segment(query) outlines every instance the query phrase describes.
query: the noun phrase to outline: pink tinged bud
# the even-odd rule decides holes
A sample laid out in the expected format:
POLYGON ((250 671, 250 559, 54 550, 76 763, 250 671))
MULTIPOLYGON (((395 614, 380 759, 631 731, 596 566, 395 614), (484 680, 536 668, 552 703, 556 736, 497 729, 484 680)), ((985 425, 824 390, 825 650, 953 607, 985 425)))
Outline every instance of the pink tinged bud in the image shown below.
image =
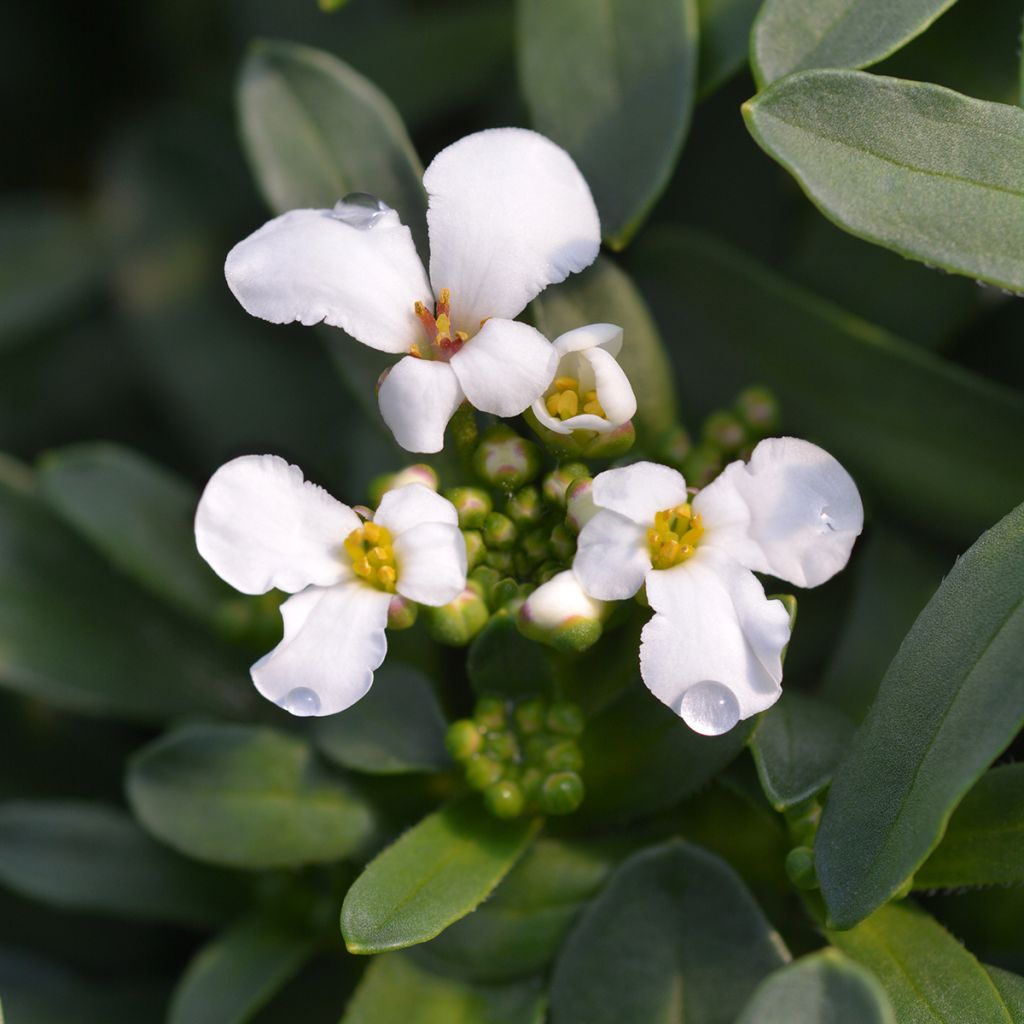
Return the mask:
POLYGON ((486 603, 476 589, 468 587, 450 603, 440 607, 426 607, 424 611, 427 617, 431 635, 439 642, 451 646, 465 646, 486 625, 490 614, 486 603))
POLYGON ((535 479, 540 467, 540 454, 536 446, 506 427, 499 425, 488 430, 480 442, 473 456, 474 467, 482 479, 489 483, 500 486, 510 491, 519 488, 535 479))
POLYGON ((394 473, 384 474, 373 479, 369 487, 369 494, 371 501, 374 506, 378 505, 383 496, 387 491, 413 483, 419 483, 434 491, 438 489, 439 481, 437 473, 429 466, 425 464, 414 464, 394 473))
POLYGON ((517 622, 521 632, 529 638, 563 651, 580 652, 592 646, 601 636, 607 605, 590 597, 583 591, 571 569, 558 574, 532 592, 520 608, 517 622))
POLYGON ((389 606, 387 628, 391 630, 402 630, 410 627, 415 623, 418 613, 418 604, 396 594, 391 600, 389 606))
POLYGON ((578 534, 586 524, 597 513, 597 507, 594 502, 592 493, 593 481, 589 476, 574 481, 569 487, 566 493, 566 524, 578 534))

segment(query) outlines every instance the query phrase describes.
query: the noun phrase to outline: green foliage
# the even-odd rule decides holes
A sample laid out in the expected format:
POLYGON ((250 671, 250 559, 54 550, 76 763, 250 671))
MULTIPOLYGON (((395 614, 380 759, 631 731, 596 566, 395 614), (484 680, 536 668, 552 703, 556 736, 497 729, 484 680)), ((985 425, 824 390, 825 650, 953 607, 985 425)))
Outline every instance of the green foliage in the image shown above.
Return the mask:
POLYGON ((746 64, 752 23, 761 5, 760 0, 698 0, 699 26, 698 92, 701 99, 715 90, 746 64))

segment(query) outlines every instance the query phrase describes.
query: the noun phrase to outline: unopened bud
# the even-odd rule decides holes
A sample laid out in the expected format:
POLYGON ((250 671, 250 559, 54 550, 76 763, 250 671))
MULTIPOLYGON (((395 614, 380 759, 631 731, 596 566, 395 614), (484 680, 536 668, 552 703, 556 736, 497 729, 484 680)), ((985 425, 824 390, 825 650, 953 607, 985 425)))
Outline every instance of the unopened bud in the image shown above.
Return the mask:
POLYGON ((710 415, 704 422, 702 433, 703 439, 728 454, 736 454, 747 441, 747 433, 744 425, 735 414, 725 411, 718 411, 710 415))
MULTIPOLYGON (((609 431, 597 433, 580 443, 578 449, 578 454, 587 458, 613 459, 623 455, 631 449, 635 443, 636 437, 635 429, 631 420, 618 425, 609 431)), ((575 431, 573 436, 585 434, 590 432, 575 431)))
POLYGON ((539 522, 543 515, 543 508, 539 490, 532 485, 521 489, 510 496, 506 505, 506 513, 518 526, 523 527, 539 522))
POLYGON ((424 609, 432 637, 439 642, 451 646, 465 646, 487 623, 489 616, 488 604, 474 588, 468 586, 465 590, 451 602, 441 607, 428 607, 424 609))
POLYGON ((453 759, 460 761, 465 761, 482 750, 483 738, 475 721, 468 719, 462 719, 450 724, 445 736, 445 745, 453 759))
POLYGON ((502 575, 494 568, 486 564, 482 564, 472 570, 469 575, 468 586, 480 595, 490 606, 493 587, 502 579, 502 575))
POLYGON ((473 454, 473 466, 482 479, 510 491, 518 489, 534 479, 540 469, 540 454, 536 445, 520 436, 505 426, 497 425, 486 432, 473 454))
POLYGON ((503 576, 510 575, 514 570, 514 556, 512 551, 504 550, 489 550, 484 558, 484 563, 498 571, 503 576))
POLYGON ((586 524, 596 513, 598 509, 592 497, 593 480, 589 477, 583 477, 573 481, 566 490, 566 512, 565 523, 578 534, 586 524))
POLYGON ((755 437, 760 438, 770 435, 778 429, 780 415, 779 404, 773 393, 764 387, 752 387, 745 390, 738 396, 734 408, 740 419, 748 426, 755 437))
POLYGON ((790 850, 785 859, 784 867, 787 876, 794 886, 803 890, 811 890, 819 887, 815 869, 813 848, 805 846, 800 846, 790 850))
POLYGON ((487 551, 482 534, 479 530, 462 530, 466 548, 468 569, 472 570, 482 563, 487 551))
POLYGON ((539 802, 542 811, 547 814, 555 815, 571 813, 579 807, 584 797, 584 787, 581 777, 574 771, 563 771, 551 774, 543 782, 540 793, 539 802))
POLYGON ((521 814, 525 805, 525 798, 522 790, 516 782, 509 780, 501 780, 488 787, 484 792, 484 799, 489 811, 497 817, 505 819, 514 818, 521 814))
POLYGON ((563 524, 558 524, 552 529, 549 539, 550 550, 552 555, 564 563, 569 563, 576 551, 576 537, 568 527, 563 524))
POLYGON ((490 595, 492 606, 496 612, 501 609, 519 597, 519 585, 513 577, 502 577, 492 589, 490 595))
POLYGON ((484 746, 484 752, 489 756, 506 764, 514 762, 518 759, 520 753, 518 744, 514 736, 509 731, 498 731, 487 735, 484 746))
POLYGON ((701 487, 705 486, 718 475, 723 467, 723 457, 720 449, 707 442, 702 442, 691 451, 684 463, 683 471, 687 484, 694 487, 701 487))
POLYGON ((466 764, 465 778, 467 783, 471 788, 482 791, 501 779, 503 768, 501 763, 483 754, 478 753, 470 757, 466 764))
POLYGON ((504 701, 498 697, 484 696, 477 701, 473 716, 478 725, 487 732, 499 732, 507 728, 507 715, 504 701))
POLYGON ((550 769, 558 771, 579 771, 583 765, 583 758, 578 746, 573 739, 565 739, 552 743, 547 749, 544 759, 544 766, 550 769))
POLYGON ((489 494, 484 489, 473 487, 456 487, 446 490, 444 496, 452 503, 458 514, 459 526, 464 530, 481 528, 487 516, 493 509, 493 503, 489 494))
POLYGON ((547 708, 546 702, 540 698, 534 698, 520 703, 515 707, 513 715, 516 726, 521 733, 527 735, 535 734, 541 731, 545 723, 547 708))
POLYGON ((526 535, 521 542, 520 549, 529 564, 534 565, 539 564, 549 557, 549 532, 542 529, 537 529, 526 535))
POLYGON ((415 622, 418 616, 418 606, 415 602, 396 594, 389 602, 387 628, 391 630, 401 630, 411 627, 415 622))
POLYGON ((501 513, 491 512, 484 521, 482 531, 484 543, 491 550, 507 551, 513 547, 518 537, 518 532, 514 523, 509 517, 501 513))
POLYGON ((660 461, 676 466, 681 465, 692 449, 693 443, 688 432, 680 425, 676 424, 667 430, 659 439, 655 447, 655 451, 660 461))
POLYGON ((375 507, 387 491, 409 484, 418 483, 423 485, 434 491, 438 489, 439 479, 435 470, 427 464, 414 464, 392 474, 387 474, 379 476, 372 481, 369 487, 369 495, 372 503, 375 507))
POLYGON ((517 621, 520 631, 526 636, 562 651, 580 652, 586 650, 599 639, 606 610, 606 603, 595 600, 585 593, 571 570, 564 570, 541 585, 529 596, 520 608, 517 621))
POLYGON ((578 705, 567 701, 560 701, 552 704, 548 710, 546 718, 547 728, 553 733, 574 738, 580 736, 584 729, 584 719, 582 711, 578 705))
POLYGON ((543 481, 542 486, 544 497, 553 504, 564 505, 568 488, 574 480, 590 476, 590 470, 586 465, 580 462, 569 462, 563 464, 546 475, 543 481))

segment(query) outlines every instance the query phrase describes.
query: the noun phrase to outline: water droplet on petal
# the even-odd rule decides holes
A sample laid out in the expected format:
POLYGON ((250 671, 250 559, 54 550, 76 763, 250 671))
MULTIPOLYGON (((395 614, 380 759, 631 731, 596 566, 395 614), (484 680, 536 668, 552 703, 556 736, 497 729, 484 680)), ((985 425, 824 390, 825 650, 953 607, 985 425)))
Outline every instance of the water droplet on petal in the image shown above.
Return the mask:
POLYGON ((348 194, 335 204, 332 211, 333 217, 355 228, 362 230, 367 230, 373 227, 376 222, 387 213, 391 211, 391 207, 375 196, 360 191, 348 194))
POLYGON ((732 691, 721 683, 709 680, 695 684, 685 691, 680 703, 679 714, 690 728, 701 735, 712 736, 720 735, 732 729, 740 719, 740 709, 738 701, 732 691))
POLYGON ((305 687, 296 687, 277 703, 282 708, 292 714, 301 717, 313 716, 319 713, 321 706, 320 697, 312 690, 305 687))
POLYGON ((819 519, 828 530, 835 530, 832 518, 831 510, 829 506, 824 506, 819 512, 819 519))

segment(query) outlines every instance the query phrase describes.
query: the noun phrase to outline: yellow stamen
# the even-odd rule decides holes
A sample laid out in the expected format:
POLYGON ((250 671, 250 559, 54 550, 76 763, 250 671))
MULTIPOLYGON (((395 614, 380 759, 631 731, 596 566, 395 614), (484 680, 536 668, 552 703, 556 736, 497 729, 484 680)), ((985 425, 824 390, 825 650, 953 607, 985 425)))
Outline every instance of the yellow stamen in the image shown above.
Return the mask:
POLYGON ((648 544, 653 567, 657 569, 668 569, 683 562, 694 554, 704 531, 700 515, 694 514, 688 502, 674 508, 661 511, 655 515, 653 526, 648 530, 648 544))
POLYGON ((556 377, 553 383, 554 387, 560 392, 569 390, 578 391, 578 382, 575 378, 569 377, 556 377))
POLYGON ((598 399, 596 390, 581 391, 579 379, 568 376, 560 376, 555 378, 551 386, 552 390, 545 398, 545 407, 551 416, 564 420, 578 415, 582 412, 608 419, 606 414, 598 399))
POLYGON ((577 415, 579 408, 579 397, 577 392, 573 390, 567 390, 559 393, 557 404, 557 414, 561 419, 565 420, 577 415))
POLYGON ((344 540, 343 547, 351 561, 354 574, 377 589, 391 593, 395 592, 397 573, 396 561, 391 534, 386 527, 369 521, 351 532, 344 540))

